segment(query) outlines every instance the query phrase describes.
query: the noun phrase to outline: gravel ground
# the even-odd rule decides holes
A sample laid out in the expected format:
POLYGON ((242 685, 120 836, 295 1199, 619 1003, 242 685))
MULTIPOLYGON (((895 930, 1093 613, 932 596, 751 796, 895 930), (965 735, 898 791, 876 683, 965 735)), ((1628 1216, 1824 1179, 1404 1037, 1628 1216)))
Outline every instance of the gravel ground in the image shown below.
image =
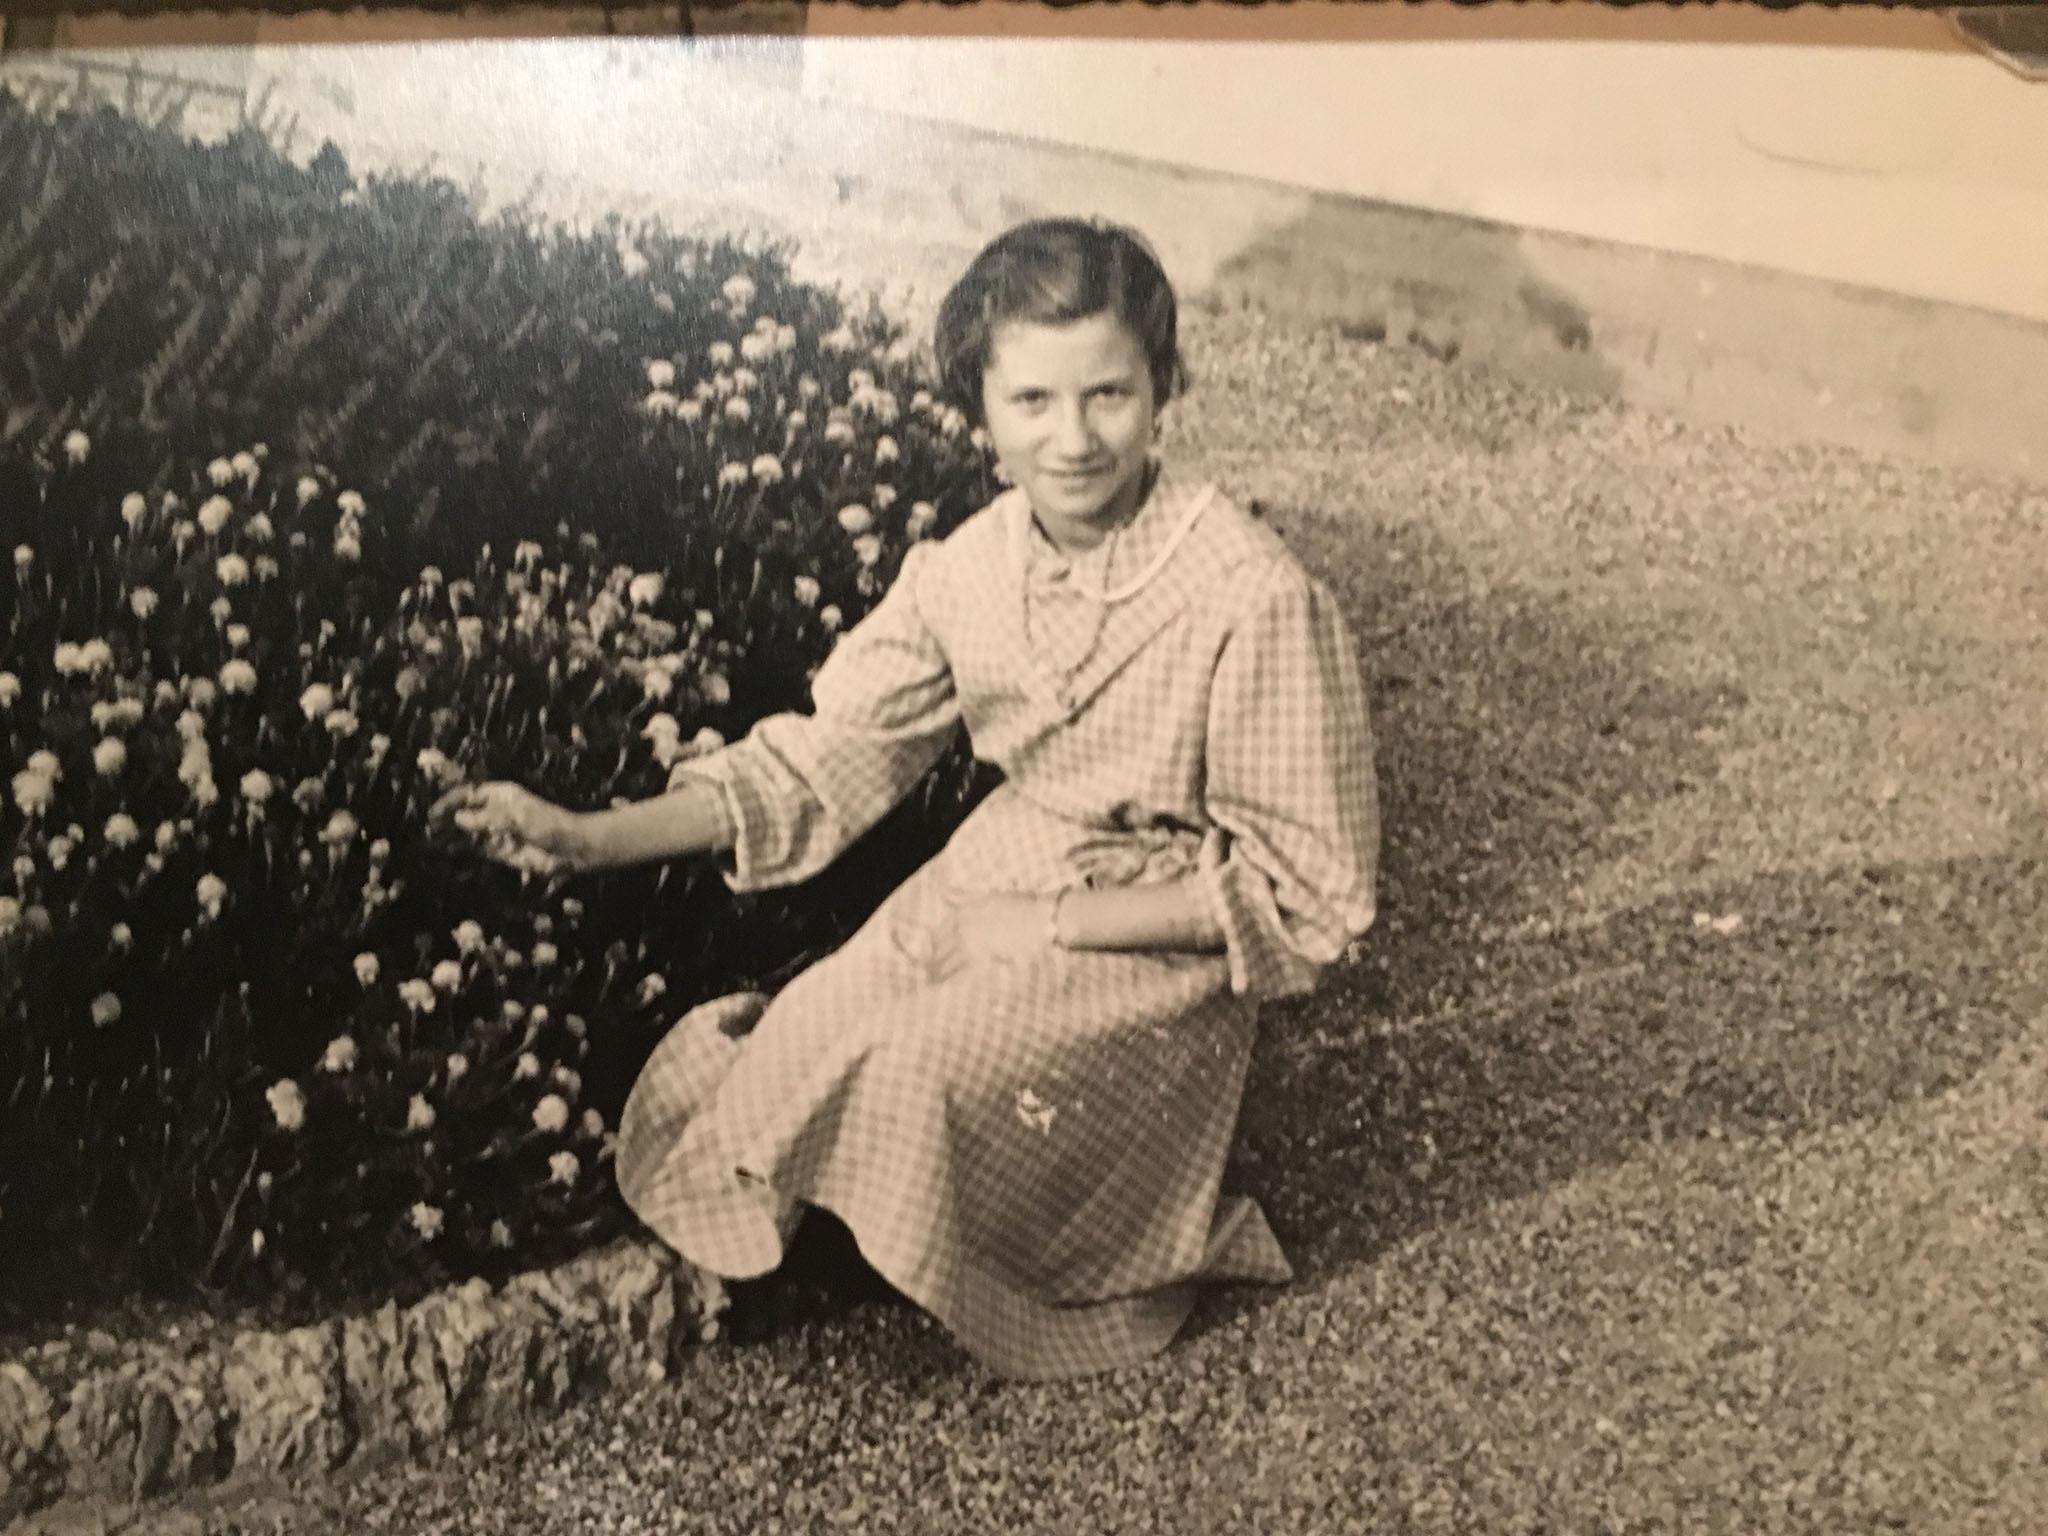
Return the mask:
POLYGON ((1210 366, 1175 424, 1184 452, 1262 506, 1345 597, 1374 672, 1388 825, 1385 916, 1368 957, 1313 1000, 1273 1012, 1248 1098, 1237 1180, 1264 1198, 1302 1276, 1285 1292, 1218 1295, 1168 1355, 1114 1378, 1027 1388, 990 1380, 914 1310, 858 1291, 807 1301, 786 1285, 753 1298, 754 1336, 701 1349, 680 1379, 398 1472, 136 1514, 134 1529, 226 1536, 276 1532, 1092 1531, 1941 1533, 2038 1531, 2048 1494, 2048 1010, 2043 1003, 2042 749, 2048 656, 2048 491, 1827 449, 1783 447, 1528 389, 1463 368, 1236 313, 1193 317, 1191 352, 1210 366))

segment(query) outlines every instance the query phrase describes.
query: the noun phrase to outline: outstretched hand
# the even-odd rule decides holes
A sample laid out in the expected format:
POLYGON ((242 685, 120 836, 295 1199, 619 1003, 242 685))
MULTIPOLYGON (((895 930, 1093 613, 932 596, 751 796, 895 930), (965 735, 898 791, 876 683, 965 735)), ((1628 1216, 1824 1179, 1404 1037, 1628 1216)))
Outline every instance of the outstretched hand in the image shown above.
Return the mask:
POLYGON ((547 876, 589 867, 592 861, 583 839, 578 836, 576 814, 507 781, 458 786, 442 796, 429 811, 429 827, 437 833, 457 832, 477 851, 524 874, 547 876))

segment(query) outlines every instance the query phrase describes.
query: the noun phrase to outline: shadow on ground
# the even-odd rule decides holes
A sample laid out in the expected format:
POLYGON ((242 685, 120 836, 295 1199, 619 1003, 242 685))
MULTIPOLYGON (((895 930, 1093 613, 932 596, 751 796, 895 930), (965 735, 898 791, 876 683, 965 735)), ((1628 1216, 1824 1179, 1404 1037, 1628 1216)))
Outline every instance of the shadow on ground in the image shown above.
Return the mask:
MULTIPOLYGON (((1287 530, 1306 560, 1340 590, 1372 670, 1386 828, 1382 917, 1361 961, 1334 974, 1316 997, 1269 1009, 1245 1102, 1234 1182, 1261 1198, 1305 1280, 1370 1258, 1414 1234, 1622 1159, 1644 1142, 1724 1131, 1798 1133, 1875 1115, 1966 1081, 2018 1027, 2042 993, 2038 939, 2048 885, 2037 835, 2011 855, 1788 872, 1661 897, 1599 923, 1536 926, 1534 914, 1569 911, 1569 871, 1594 844, 1618 852, 1610 810, 1619 800, 1684 796, 1715 771, 1715 743, 1746 704, 1733 688, 1674 684, 1647 667, 1650 641, 1546 598, 1500 590, 1474 605, 1452 557, 1407 529, 1384 535, 1305 524, 1287 530)), ((1242 1296, 1205 1310, 1211 1321, 1259 1303, 1242 1296)))

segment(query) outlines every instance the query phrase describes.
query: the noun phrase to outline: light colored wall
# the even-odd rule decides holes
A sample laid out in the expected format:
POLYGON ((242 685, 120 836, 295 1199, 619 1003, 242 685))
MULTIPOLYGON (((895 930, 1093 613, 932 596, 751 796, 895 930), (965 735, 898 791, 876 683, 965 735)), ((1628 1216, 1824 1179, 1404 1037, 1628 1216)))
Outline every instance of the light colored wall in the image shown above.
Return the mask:
POLYGON ((1515 224, 1723 259, 2048 320, 2048 84, 2029 84, 1961 43, 1944 18, 1924 13, 1766 13, 1715 5, 1658 17, 1649 8, 1376 6, 1172 7, 1050 9, 995 0, 972 8, 814 6, 804 68, 806 93, 828 100, 1515 224), (1010 40, 998 50, 966 40, 995 30, 1010 40))

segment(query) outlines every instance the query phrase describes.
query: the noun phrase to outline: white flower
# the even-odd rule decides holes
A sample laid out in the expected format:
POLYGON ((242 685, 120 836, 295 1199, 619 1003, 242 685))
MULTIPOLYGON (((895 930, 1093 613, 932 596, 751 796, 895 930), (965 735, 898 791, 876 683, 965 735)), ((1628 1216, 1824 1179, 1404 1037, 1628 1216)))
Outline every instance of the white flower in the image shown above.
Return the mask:
POLYGON ((676 371, 673 363, 665 359, 655 359, 645 362, 645 372, 650 387, 656 390, 669 390, 676 380, 676 371))
POLYGON ((694 399, 686 399, 679 402, 675 409, 675 413, 678 419, 692 422, 702 419, 703 409, 701 402, 694 399))
POLYGON ((217 686, 212 679, 204 677, 192 677, 184 680, 184 687, 194 709, 199 710, 210 708, 217 698, 218 692, 217 686))
POLYGON ((60 761, 54 752, 48 749, 38 749, 29 756, 26 766, 28 771, 40 776, 53 783, 61 781, 63 777, 60 761))
POLYGON ((720 290, 733 309, 744 309, 751 303, 757 292, 756 283, 744 273, 735 273, 727 279, 720 290))
POLYGON ((521 1054, 517 1059, 514 1070, 514 1080, 524 1080, 539 1077, 541 1069, 538 1057, 529 1051, 521 1054))
POLYGON ((60 642, 53 650, 53 664, 58 673, 67 676, 75 675, 83 671, 82 649, 76 642, 60 642))
POLYGON ((651 664, 643 670, 640 678, 644 696, 651 700, 666 699, 673 691, 673 676, 666 668, 651 664))
POLYGON ((708 360, 716 368, 726 368, 734 362, 735 350, 731 343, 722 340, 711 343, 707 349, 708 360))
POLYGON ((641 401, 639 407, 645 413, 651 415, 660 415, 673 414, 679 403, 677 396, 667 389, 656 389, 649 392, 641 401))
POLYGON ((489 1230, 489 1239, 493 1247, 507 1249, 511 1247, 513 1240, 510 1228, 502 1219, 494 1219, 489 1230))
POLYGON ((129 492, 123 499, 121 506, 121 515, 126 526, 132 530, 137 527, 147 511, 147 500, 138 492, 129 492))
POLYGON ((773 337, 757 333, 744 337, 739 344, 740 355, 749 361, 759 361, 771 355, 774 350, 773 337))
POLYGON ((432 1128, 437 1118, 435 1110, 423 1095, 416 1094, 411 1097, 408 1106, 406 1128, 408 1132, 423 1132, 432 1128))
POLYGON ((267 1091, 266 1096, 278 1128, 288 1132, 295 1132, 303 1127, 305 1121, 306 1105, 302 1091, 293 1079, 282 1079, 267 1091))
POLYGON ((807 575, 798 575, 793 582, 793 590, 798 601, 805 607, 815 607, 821 594, 821 585, 815 578, 807 575))
POLYGON ((302 508, 318 498, 322 491, 321 482, 310 476, 304 476, 297 481, 296 492, 298 503, 302 508))
POLYGON ((360 559, 362 551, 360 539, 351 531, 338 532, 334 541, 333 552, 338 559, 352 563, 360 559))
POLYGON ((231 461, 231 466, 234 472, 246 480, 252 482, 257 478, 259 471, 258 460, 253 453, 245 451, 235 453, 231 461))
POLYGON ((827 352, 841 354, 852 351, 858 344, 849 326, 843 324, 819 338, 819 344, 827 352))
POLYGON ((871 497, 877 509, 886 510, 893 505, 897 498, 897 493, 894 487, 886 484, 877 484, 872 488, 871 497))
POLYGON ((580 1074, 566 1065, 557 1065, 552 1074, 552 1079, 563 1091, 565 1095, 573 1099, 580 1093, 582 1082, 580 1074))
POLYGON ((366 501, 360 493, 354 490, 342 490, 336 498, 337 508, 344 517, 352 519, 360 519, 366 512, 366 501))
POLYGON ((281 574, 281 566, 274 557, 267 555, 258 555, 253 562, 253 571, 258 580, 273 580, 281 574))
POLYGON ((248 580, 250 573, 247 561, 240 554, 230 553, 220 557, 216 562, 216 575, 224 586, 232 587, 243 584, 248 580))
POLYGON ((641 736, 651 741, 667 740, 674 741, 680 737, 680 727, 674 716, 665 712, 652 715, 641 731, 641 736))
POLYGON ((433 986, 429 981, 418 978, 410 978, 400 983, 397 990, 401 1002, 411 1011, 417 1013, 432 1013, 437 1006, 433 986))
POLYGON ((837 520, 844 531, 851 536, 858 536, 869 532, 873 525, 872 515, 865 506, 855 503, 841 508, 837 515, 837 520))
POLYGON ((159 852, 167 854, 176 846, 179 836, 179 830, 174 822, 166 820, 159 823, 153 834, 153 844, 159 852))
POLYGON ((378 956, 372 952, 362 952, 355 956, 352 963, 355 975, 360 985, 367 988, 375 984, 381 970, 381 963, 378 956))
POLYGON ((320 840, 331 847, 338 848, 345 847, 359 835, 360 827, 356 817, 346 809, 337 809, 331 815, 320 834, 320 840))
POLYGON ((898 446, 893 437, 885 435, 878 438, 875 447, 875 461, 878 465, 897 461, 900 455, 898 446))
POLYGON ((430 981, 433 987, 439 990, 452 992, 460 985, 462 973, 460 963, 452 959, 445 959, 436 963, 430 974, 430 981))
POLYGON ((199 905, 208 917, 217 917, 227 896, 227 885, 218 876, 208 873, 200 878, 195 887, 195 895, 199 905))
POLYGON ((237 622, 226 625, 225 638, 230 647, 237 650, 245 648, 251 642, 252 634, 247 624, 237 622))
POLYGON ((321 1060, 320 1069, 333 1074, 347 1073, 356 1066, 358 1058, 357 1044, 350 1035, 341 1035, 330 1041, 321 1060))
POLYGON ((301 694, 300 703, 303 713, 309 721, 324 716, 335 707, 336 701, 333 689, 325 683, 314 683, 301 694))
POLYGON ((628 585, 627 594, 630 602, 636 607, 652 606, 660 597, 663 589, 663 576, 658 572, 647 572, 634 575, 628 585))
POLYGON ((553 943, 543 940, 534 945, 530 958, 531 964, 537 968, 545 968, 553 965, 558 959, 558 949, 553 943))
POLYGON ((781 460, 772 454, 764 454, 756 457, 752 462, 751 469, 752 477, 764 484, 776 484, 784 479, 784 470, 781 460))
POLYGON ((937 510, 931 502, 920 501, 913 504, 906 522, 906 530, 912 539, 921 538, 935 526, 937 519, 937 510))
POLYGON ((882 541, 877 535, 869 534, 853 539, 853 547, 857 558, 862 565, 871 567, 877 564, 882 552, 882 541))
POLYGON ((72 464, 84 464, 90 452, 91 441, 87 434, 79 430, 72 430, 63 440, 63 451, 72 464))
POLYGON ((133 817, 123 812, 116 812, 108 817, 103 829, 103 837, 109 846, 119 849, 130 847, 140 840, 140 829, 133 817))
POLYGON ((427 747, 420 750, 416 757, 416 765, 422 775, 431 781, 438 782, 452 779, 456 774, 455 766, 445 753, 435 747, 427 747))
POLYGON ((230 460, 224 457, 217 457, 208 464, 206 472, 210 483, 218 488, 227 486, 234 478, 234 467, 230 460))
POLYGON ((96 745, 93 753, 95 768, 103 777, 112 777, 118 774, 126 764, 128 754, 126 744, 117 737, 108 736, 101 739, 96 745))
POLYGON ((733 370, 732 383, 734 389, 743 393, 750 392, 759 385, 759 375, 749 367, 742 366, 733 370))
POLYGON ((485 933, 480 923, 473 919, 465 919, 451 933, 461 955, 470 955, 481 952, 485 946, 485 933))
POLYGON ((800 397, 806 400, 815 399, 821 392, 821 386, 818 380, 811 375, 805 374, 798 379, 798 390, 800 397))
POLYGON ((359 720, 352 710, 342 707, 338 707, 328 711, 323 717, 323 725, 329 734, 339 739, 345 739, 353 735, 359 727, 359 720))
POLYGON ((585 1135, 594 1138, 601 1136, 606 1128, 602 1114, 596 1108, 587 1108, 583 1113, 581 1120, 581 1129, 585 1135))
POLYGON ((657 973, 649 973, 640 983, 637 993, 639 1001, 642 1005, 650 1004, 666 993, 667 987, 664 978, 657 973))
POLYGON ((723 707, 731 702, 730 684, 724 675, 719 672, 711 671, 704 674, 699 685, 701 694, 705 701, 715 707, 723 707))
POLYGON ((550 1182, 572 1187, 580 1174, 580 1162, 574 1152, 563 1150, 555 1153, 549 1158, 550 1182))
POLYGON ((795 326, 787 324, 777 325, 774 335, 775 348, 781 352, 788 352, 794 349, 798 339, 795 326))
POLYGON ((96 1026, 105 1027, 117 1022, 122 1017, 122 1005, 118 996, 109 990, 94 997, 90 1010, 92 1021, 96 1026))
POLYGON ((0 707, 10 706, 20 698, 23 691, 23 686, 18 676, 10 671, 0 671, 0 707))
POLYGON ((624 275, 630 279, 638 278, 648 272, 650 264, 647 258, 636 249, 629 247, 621 250, 621 262, 624 275))
POLYGON ((231 517, 233 509, 232 504, 227 498, 217 495, 203 502, 196 515, 200 528, 210 536, 217 535, 224 529, 231 517))
POLYGON ((750 403, 743 397, 736 396, 726 401, 723 413, 730 418, 743 421, 750 418, 752 409, 750 403))
POLYGON ((828 605, 819 612, 820 623, 828 633, 836 632, 843 624, 843 615, 837 605, 828 605))
POLYGON ((750 477, 750 471, 747 465, 736 461, 729 461, 720 468, 718 483, 722 489, 745 485, 750 477))
POLYGON ((110 942, 117 949, 125 951, 133 946, 133 931, 129 924, 118 921, 111 926, 109 933, 110 942))
POLYGON ((13 796, 16 804, 23 814, 32 817, 39 816, 46 811, 54 800, 55 786, 51 780, 30 770, 23 770, 15 774, 12 781, 13 796))
POLYGON ((274 536, 274 526, 267 513, 257 512, 247 519, 244 525, 244 535, 253 542, 269 542, 274 536))
POLYGON ((0 895, 0 938, 17 930, 22 920, 23 910, 19 899, 10 895, 0 895))
POLYGON ((448 1081, 451 1085, 465 1076, 471 1067, 466 1055, 458 1052, 449 1054, 445 1062, 445 1068, 448 1081))
POLYGON ((411 1225, 425 1241, 433 1241, 444 1228, 444 1214, 437 1206, 424 1202, 418 1202, 411 1207, 408 1216, 411 1225))
MULTIPOLYGON (((251 1231, 250 1242, 250 1248, 252 1257, 260 1258, 266 1246, 265 1233, 260 1229, 251 1231)), ((267 1172, 261 1177, 268 1178, 267 1172)))
POLYGON ((532 1115, 533 1124, 543 1133, 552 1134, 562 1131, 568 1124, 570 1117, 569 1105, 560 1095, 548 1094, 537 1103, 532 1115))
POLYGON ((61 872, 67 867, 74 846, 73 841, 69 836, 59 835, 50 838, 46 850, 47 859, 53 871, 61 872))
POLYGON ((253 692, 257 686, 258 676, 253 664, 241 657, 231 659, 224 664, 219 675, 219 683, 222 689, 231 694, 248 694, 253 692))

